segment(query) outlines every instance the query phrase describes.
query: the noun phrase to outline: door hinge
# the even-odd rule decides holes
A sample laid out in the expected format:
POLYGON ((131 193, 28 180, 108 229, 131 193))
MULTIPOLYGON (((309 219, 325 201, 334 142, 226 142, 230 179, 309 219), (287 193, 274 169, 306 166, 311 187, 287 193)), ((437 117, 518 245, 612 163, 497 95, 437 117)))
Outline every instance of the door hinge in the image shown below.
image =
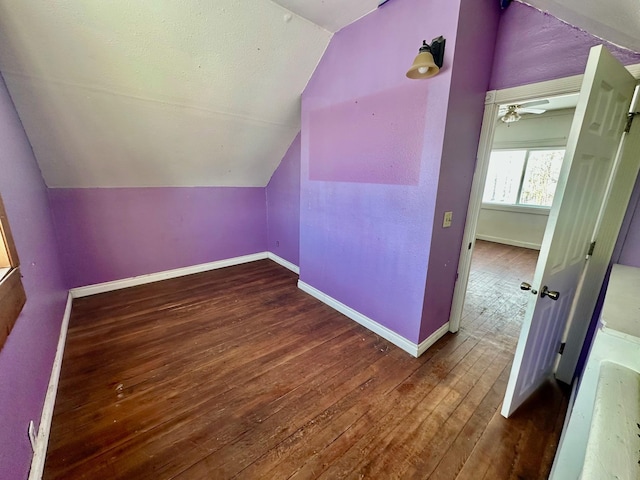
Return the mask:
POLYGON ((591 242, 589 249, 587 253, 587 258, 588 258, 593 255, 596 244, 596 241, 592 241, 594 242, 591 242))
POLYGON ((635 116, 640 114, 640 112, 629 112, 627 115, 627 120, 626 125, 624 131, 625 133, 629 133, 635 116))
POLYGON ((564 351, 566 343, 564 342, 560 344, 558 352, 561 356, 562 355, 564 351))

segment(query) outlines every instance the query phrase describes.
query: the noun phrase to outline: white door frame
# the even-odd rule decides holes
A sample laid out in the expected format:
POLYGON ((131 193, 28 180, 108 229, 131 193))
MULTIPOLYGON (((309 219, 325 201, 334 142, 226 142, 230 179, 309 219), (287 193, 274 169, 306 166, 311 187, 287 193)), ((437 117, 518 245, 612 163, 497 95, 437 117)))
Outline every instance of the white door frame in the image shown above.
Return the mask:
MULTIPOLYGON (((475 241, 478 219, 481 207, 484 187, 497 121, 499 105, 517 102, 524 102, 537 98, 577 93, 580 89, 584 74, 499 90, 488 91, 485 98, 485 107, 478 148, 477 159, 467 213, 465 227, 457 272, 458 276, 455 286, 449 321, 449 331, 454 333, 459 330, 469 277, 473 250, 475 241)), ((636 79, 640 79, 640 63, 625 67, 636 79)))

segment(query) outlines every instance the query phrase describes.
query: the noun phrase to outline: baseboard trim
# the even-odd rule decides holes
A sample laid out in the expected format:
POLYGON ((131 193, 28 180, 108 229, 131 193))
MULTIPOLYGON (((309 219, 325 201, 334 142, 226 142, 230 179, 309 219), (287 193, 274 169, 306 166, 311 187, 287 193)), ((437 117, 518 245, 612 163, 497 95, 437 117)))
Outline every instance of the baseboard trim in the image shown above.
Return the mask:
POLYGON ((434 332, 430 336, 424 340, 418 345, 417 352, 417 356, 420 356, 437 341, 449 332, 449 322, 447 322, 434 332))
POLYGON ((423 353, 441 337, 448 332, 448 322, 418 345, 410 341, 375 321, 310 285, 300 280, 298 282, 298 288, 324 303, 375 333, 379 335, 413 356, 418 357, 423 353))
POLYGON ((49 382, 36 438, 35 449, 32 459, 29 476, 29 480, 41 480, 44 470, 47 449, 58 386, 67 334, 68 326, 72 307, 73 295, 69 291, 61 326, 60 333, 49 382))
POLYGON ((140 285, 207 271, 238 265, 268 258, 268 252, 262 252, 253 254, 236 257, 192 266, 180 268, 118 280, 74 288, 69 291, 74 298, 78 298, 140 285))
POLYGON ((525 242, 517 240, 508 239, 500 237, 496 237, 487 235, 476 235, 476 239, 497 243, 519 247, 537 250, 541 250, 541 245, 536 243, 530 242, 525 242))
POLYGON ((299 267, 285 259, 271 252, 268 252, 268 258, 295 273, 299 275, 300 270, 299 267))

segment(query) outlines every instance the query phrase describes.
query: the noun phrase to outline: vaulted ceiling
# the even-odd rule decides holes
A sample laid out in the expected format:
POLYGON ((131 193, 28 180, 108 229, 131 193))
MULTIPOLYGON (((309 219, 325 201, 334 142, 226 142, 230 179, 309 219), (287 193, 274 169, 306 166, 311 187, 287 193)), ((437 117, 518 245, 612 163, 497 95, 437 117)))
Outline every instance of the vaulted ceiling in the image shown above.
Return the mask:
POLYGON ((193 186, 264 186, 299 129, 299 98, 334 31, 376 8, 377 0, 309 2, 298 0, 284 0, 277 4, 269 0, 188 0, 104 1, 64 0, 49 3, 38 0, 0 0, 0 68, 30 140, 48 187, 193 186), (308 3, 321 4, 310 9, 308 3))
MULTIPOLYGON (((0 68, 29 138, 48 187, 207 186, 265 186, 300 127, 300 95, 334 33, 377 7, 379 0, 213 0, 112 0, 108 2, 73 0, 46 2, 39 0, 0 0, 0 68)), ((528 4, 617 44, 640 52, 640 8, 636 0, 526 0, 528 4)))

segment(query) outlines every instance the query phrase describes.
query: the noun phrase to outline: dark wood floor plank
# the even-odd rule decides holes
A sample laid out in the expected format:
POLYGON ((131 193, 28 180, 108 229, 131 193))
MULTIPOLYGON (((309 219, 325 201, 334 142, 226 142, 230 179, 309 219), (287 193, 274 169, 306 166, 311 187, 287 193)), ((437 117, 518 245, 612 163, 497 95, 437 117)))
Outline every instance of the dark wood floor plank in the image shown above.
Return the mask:
MULTIPOLYGON (((352 391, 340 400, 306 423, 275 447, 270 450, 239 474, 238 478, 252 479, 259 474, 268 475, 272 478, 288 478, 297 471, 302 464, 332 443, 365 416, 370 416, 376 405, 376 400, 383 398, 391 390, 397 386, 398 378, 406 375, 412 369, 421 365, 398 351, 392 351, 383 358, 388 365, 381 365, 380 381, 367 385, 368 395, 362 396, 360 389, 352 391)), ((420 359, 424 364, 437 353, 446 348, 455 348, 452 341, 453 336, 445 339, 428 352, 420 359)))
POLYGON ((428 478, 436 480, 452 480, 457 478, 464 465, 468 462, 471 454, 489 422, 497 410, 504 395, 511 366, 509 362, 503 369, 499 377, 485 396, 473 414, 458 433, 454 441, 440 458, 435 470, 428 478))
POLYGON ((459 393, 464 395, 456 406, 455 402, 447 409, 441 408, 437 414, 429 417, 421 426, 418 432, 430 430, 434 433, 426 439, 419 438, 408 439, 408 443, 416 441, 419 446, 415 455, 407 459, 408 470, 402 473, 402 478, 424 478, 431 475, 442 459, 451 448, 457 438, 468 422, 476 415, 483 400, 490 393, 492 385, 496 382, 505 365, 511 360, 504 353, 495 356, 485 370, 475 379, 468 379, 468 385, 459 393))
MULTIPOLYGON (((143 388, 147 383, 162 388, 157 382, 157 378, 167 378, 171 380, 179 380, 185 374, 192 374, 202 370, 210 371, 212 381, 222 378, 232 370, 245 367, 255 363, 262 367, 273 368, 278 365, 272 361, 283 362, 290 356, 307 350, 332 338, 336 338, 350 330, 350 326, 345 324, 339 325, 329 321, 323 322, 321 316, 318 327, 313 330, 313 336, 309 338, 310 331, 307 327, 298 325, 289 326, 285 325, 280 327, 290 329, 287 333, 282 335, 280 342, 273 342, 269 333, 260 339, 236 339, 236 343, 251 342, 257 353, 248 357, 243 348, 235 348, 224 351, 214 347, 206 350, 196 347, 189 347, 191 354, 185 357, 180 355, 181 349, 176 348, 172 354, 164 353, 160 366, 156 368, 146 365, 149 370, 145 371, 136 363, 125 370, 112 370, 109 365, 101 369, 103 373, 96 379, 92 388, 88 388, 83 385, 75 393, 75 398, 81 400, 83 405, 87 405, 90 401, 101 401, 101 396, 111 396, 114 387, 119 384, 123 385, 125 397, 133 393, 125 389, 143 388), (199 359, 196 365, 189 361, 192 355, 199 359), (311 340, 305 343, 300 340, 311 340)), ((63 402, 59 411, 65 412, 63 402)))
MULTIPOLYGON (((458 376, 454 371, 447 375, 447 381, 440 382, 437 388, 417 404, 416 408, 402 419, 390 423, 395 424, 393 431, 387 434, 382 450, 369 452, 366 456, 367 460, 354 469, 354 477, 363 476, 374 478, 409 478, 404 470, 414 470, 413 462, 424 456, 425 448, 433 453, 436 449, 438 442, 445 441, 443 428, 455 412, 459 412, 459 407, 466 406, 464 401, 469 399, 469 393, 477 391, 478 383, 485 378, 485 374, 489 368, 491 381, 480 383, 483 388, 488 389, 509 359, 504 353, 499 360, 495 360, 499 353, 492 345, 486 345, 480 340, 476 339, 477 343, 474 347, 475 356, 469 356, 465 359, 471 367, 458 376), (394 462, 390 463, 384 460, 389 457, 394 458, 394 462)), ((484 392, 480 391, 477 399, 479 401, 484 396, 484 392)), ((427 469, 427 465, 423 464, 421 470, 427 469)), ((473 412, 467 412, 468 416, 473 412)))
MULTIPOLYGON (((119 444, 115 439, 128 440, 128 434, 142 434, 157 425, 162 425, 169 408, 177 422, 186 421, 182 428, 192 432, 193 428, 188 422, 189 417, 202 422, 201 410, 207 411, 206 419, 209 424, 218 418, 229 426, 241 427, 241 424, 229 424, 227 413, 223 410, 215 410, 217 416, 208 411, 221 402, 239 405, 233 415, 240 415, 244 412, 253 408, 255 402, 281 395, 284 387, 278 384, 279 379, 288 377, 293 372, 302 383, 310 371, 316 373, 323 365, 342 362, 343 358, 334 356, 332 351, 327 349, 323 342, 317 338, 300 355, 299 362, 293 362, 289 365, 276 364, 279 368, 273 368, 274 364, 267 362, 261 363, 261 357, 253 364, 241 364, 251 373, 241 381, 236 380, 234 385, 221 385, 215 382, 216 378, 215 372, 207 373, 214 381, 199 388, 198 399, 193 399, 189 388, 182 384, 176 387, 166 382, 161 383, 170 390, 171 394, 158 397, 159 391, 149 396, 144 391, 131 399, 130 415, 117 418, 126 425, 128 418, 133 422, 125 432, 116 430, 110 433, 104 429, 95 434, 90 432, 87 437, 78 439, 76 443, 88 442, 92 437, 102 442, 113 437, 110 446, 115 446, 119 444), (150 400, 148 405, 140 404, 140 397, 150 400)), ((348 348, 350 343, 357 343, 352 331, 342 339, 337 338, 333 348, 348 348)), ((122 447, 132 455, 136 451, 131 441, 122 447)), ((119 403, 110 407, 121 408, 123 403, 119 403)), ((180 430, 172 430, 173 435, 179 435, 180 430)), ((112 425, 99 425, 113 430, 112 425)), ((187 375, 186 380, 190 382, 191 377, 187 375)), ((275 351, 282 356, 283 352, 275 351)), ((286 355, 292 355, 289 350, 286 355)), ((290 383, 288 388, 294 388, 290 383)), ((105 415, 107 419, 113 417, 105 415)))
POLYGON ((527 299, 516 287, 531 277, 537 252, 477 241, 461 330, 455 335, 447 334, 420 358, 414 358, 296 288, 297 276, 270 261, 266 260, 74 300, 45 470, 45 479, 89 479, 306 478, 543 478, 550 468, 566 405, 566 392, 553 388, 531 400, 512 420, 503 420, 498 412, 527 299))
MULTIPOLYGON (((225 459, 233 458, 233 468, 242 469, 241 458, 245 462, 258 455, 267 443, 271 435, 285 435, 287 422, 281 422, 282 417, 293 410, 292 405, 299 407, 301 411, 308 411, 309 403, 313 403, 332 380, 338 375, 354 375, 369 362, 374 362, 379 355, 379 339, 372 338, 368 346, 373 355, 363 354, 362 362, 345 363, 345 359, 327 348, 327 358, 334 357, 331 366, 314 375, 311 381, 305 381, 306 374, 301 375, 298 385, 289 385, 276 395, 263 395, 264 402, 241 402, 242 408, 235 408, 230 417, 214 415, 207 413, 200 417, 200 421, 208 421, 208 427, 202 431, 202 435, 196 437, 197 448, 184 442, 171 442, 162 450, 162 454, 167 460, 176 455, 181 455, 181 469, 170 463, 155 464, 152 469, 155 475, 159 475, 163 478, 171 478, 204 459, 202 451, 207 451, 208 463, 212 462, 224 464, 225 459), (251 449, 246 448, 247 441, 256 443, 256 447, 251 449), (208 434, 211 430, 217 431, 215 439, 208 434), (259 442, 256 436, 262 436, 259 442)), ((316 371, 322 368, 322 358, 318 357, 315 364, 307 361, 316 371)), ((151 471, 145 468, 144 462, 136 462, 142 470, 151 471)), ((194 438, 193 433, 183 436, 191 442, 194 438)), ((187 434, 190 428, 197 428, 186 423, 187 434)), ((171 433, 180 438, 180 430, 171 433)), ((354 340, 359 341, 358 337, 354 335, 354 340)))
MULTIPOLYGON (((478 347, 471 341, 467 341, 467 346, 472 347, 459 360, 453 355, 447 358, 439 365, 435 363, 422 371, 418 371, 399 385, 394 392, 391 402, 387 403, 388 411, 382 416, 384 420, 367 432, 326 471, 318 478, 345 478, 353 471, 357 471, 359 475, 375 477, 368 467, 368 463, 388 454, 384 449, 393 441, 396 434, 403 432, 402 428, 410 428, 427 416, 450 394, 455 395, 455 385, 468 375, 476 373, 474 368, 483 368, 477 364, 488 351, 478 347)), ((403 458, 395 457, 392 467, 398 468, 403 458)))
MULTIPOLYGON (((187 412, 166 422, 142 435, 136 436, 118 448, 116 454, 126 459, 126 464, 118 467, 119 478, 168 478, 169 473, 179 471, 226 444, 232 442, 261 420, 250 410, 245 418, 240 417, 238 412, 230 412, 220 408, 213 402, 209 407, 212 412, 187 412), (176 450, 181 459, 180 465, 172 463, 176 450), (157 453, 149 457, 147 452, 152 450, 157 453)), ((103 456, 97 459, 105 464, 93 468, 94 474, 99 475, 108 464, 109 456, 103 456)))
MULTIPOLYGON (((465 340, 460 342, 460 337, 445 337, 439 341, 436 347, 440 344, 445 344, 441 350, 426 364, 398 383, 392 394, 375 398, 367 397, 367 407, 366 414, 361 417, 344 432, 323 449, 319 449, 290 477, 295 479, 312 478, 317 478, 331 467, 336 471, 335 464, 342 460, 345 454, 351 455, 355 448, 361 448, 365 443, 362 438, 373 433, 386 430, 396 417, 401 417, 403 413, 398 410, 398 398, 404 398, 404 409, 409 408, 424 396, 426 392, 434 388, 440 381, 444 377, 464 359, 474 344, 465 340), (417 390, 415 382, 419 382, 417 390), (409 382, 406 378, 413 378, 409 382)), ((353 468, 347 459, 341 473, 343 475, 353 468)))
POLYGON ((390 361, 377 361, 350 375, 333 378, 324 384, 316 391, 310 391, 304 396, 289 403, 289 407, 281 410, 268 418, 260 425, 220 451, 204 459, 195 465, 178 478, 197 478, 211 473, 215 478, 228 478, 234 476, 281 442, 314 418, 318 417, 333 405, 342 401, 351 394, 355 394, 360 398, 364 395, 374 395, 386 386, 388 378, 396 378, 402 369, 394 369, 398 362, 397 358, 390 361), (246 448, 251 444, 254 448, 246 448))

